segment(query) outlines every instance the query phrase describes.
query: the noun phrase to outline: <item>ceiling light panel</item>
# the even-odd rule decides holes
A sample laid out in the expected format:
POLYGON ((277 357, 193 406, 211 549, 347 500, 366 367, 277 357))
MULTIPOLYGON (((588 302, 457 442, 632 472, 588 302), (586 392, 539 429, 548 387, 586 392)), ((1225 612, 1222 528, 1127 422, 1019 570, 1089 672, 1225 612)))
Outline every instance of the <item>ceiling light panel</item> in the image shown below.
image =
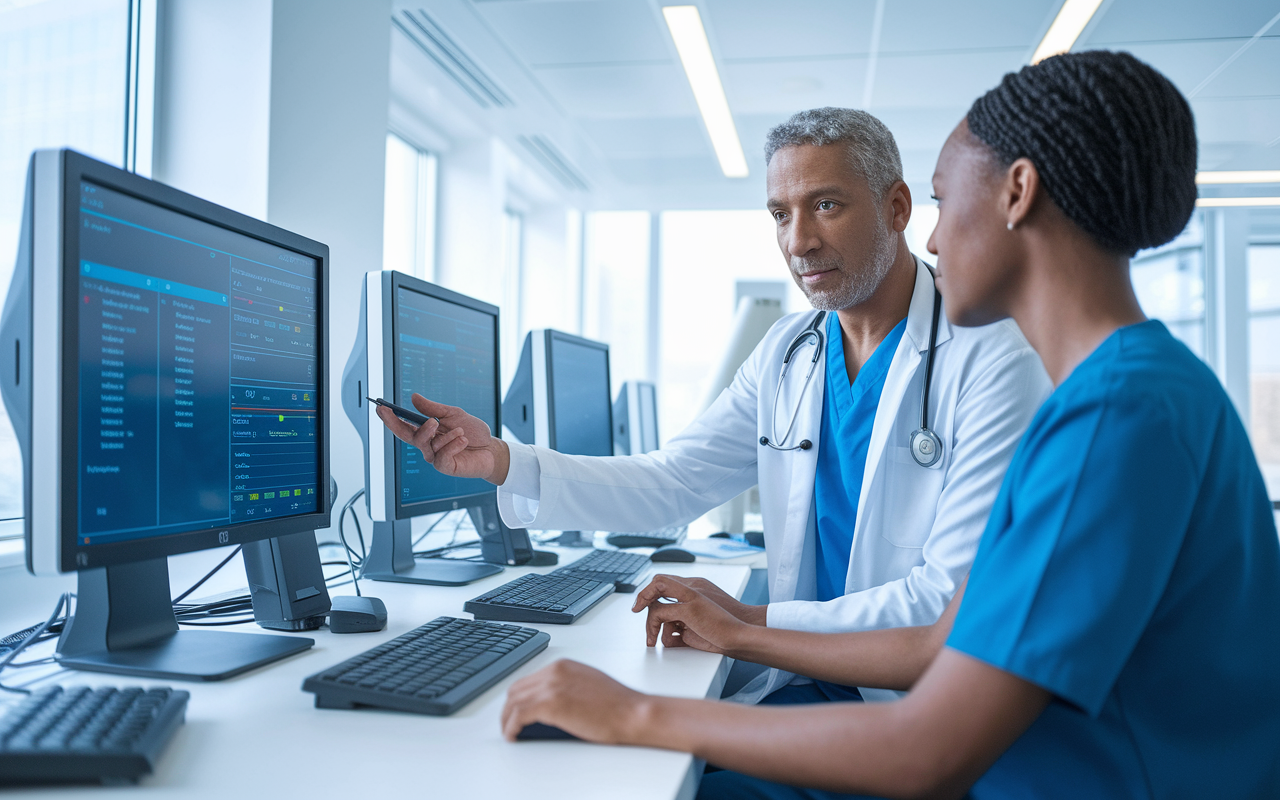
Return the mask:
POLYGON ((1202 171, 1196 174, 1196 183, 1204 185, 1231 184, 1280 183, 1280 170, 1242 170, 1240 171, 1202 171))
POLYGON ((1069 52, 1101 4, 1103 0, 1065 0, 1053 22, 1031 58, 1031 63, 1034 64, 1053 55, 1069 52))
POLYGON ((662 10, 699 109, 724 175, 731 178, 746 177, 749 172, 739 137, 733 120, 697 6, 666 6, 662 10))
POLYGON ((1195 206, 1204 208, 1223 207, 1271 207, 1280 206, 1280 197, 1226 197, 1222 198, 1198 198, 1195 206))

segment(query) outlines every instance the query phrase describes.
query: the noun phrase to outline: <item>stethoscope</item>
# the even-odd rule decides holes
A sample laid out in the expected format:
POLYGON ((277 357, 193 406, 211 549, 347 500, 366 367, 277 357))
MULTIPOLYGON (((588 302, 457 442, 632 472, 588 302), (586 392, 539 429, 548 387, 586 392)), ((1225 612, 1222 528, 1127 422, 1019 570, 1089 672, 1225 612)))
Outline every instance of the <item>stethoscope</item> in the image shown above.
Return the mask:
MULTIPOLYGON (((781 451, 808 450, 812 448, 812 441, 803 438, 796 446, 786 446, 786 440, 790 436, 819 359, 825 349, 825 336, 821 329, 828 312, 820 311, 806 328, 795 336, 784 353, 783 364, 773 403, 771 421, 773 438, 761 436, 759 444, 781 451), (782 437, 777 436, 776 411, 781 389, 791 366, 791 361, 797 350, 811 340, 815 346, 800 394, 782 437)), ((928 426, 928 403, 935 356, 941 304, 941 296, 935 286, 935 292, 923 390, 921 401, 921 426, 910 435, 910 448, 913 459, 922 467, 931 467, 940 461, 943 450, 942 441, 928 426)))

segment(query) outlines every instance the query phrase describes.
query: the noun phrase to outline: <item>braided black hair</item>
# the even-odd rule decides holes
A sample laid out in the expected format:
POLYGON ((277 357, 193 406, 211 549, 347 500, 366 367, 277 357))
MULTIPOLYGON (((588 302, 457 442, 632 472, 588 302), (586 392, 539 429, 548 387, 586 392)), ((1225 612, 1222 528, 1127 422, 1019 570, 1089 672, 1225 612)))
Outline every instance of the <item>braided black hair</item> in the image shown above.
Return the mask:
POLYGON ((1193 116, 1187 101, 1174 85, 1155 69, 1124 52, 1090 51, 1055 56, 1006 75, 998 86, 976 100, 967 115, 968 128, 1006 165, 1024 156, 1036 165, 1044 189, 1064 214, 1109 251, 1128 255, 1169 241, 1184 228, 1195 206, 1197 149, 1193 116))

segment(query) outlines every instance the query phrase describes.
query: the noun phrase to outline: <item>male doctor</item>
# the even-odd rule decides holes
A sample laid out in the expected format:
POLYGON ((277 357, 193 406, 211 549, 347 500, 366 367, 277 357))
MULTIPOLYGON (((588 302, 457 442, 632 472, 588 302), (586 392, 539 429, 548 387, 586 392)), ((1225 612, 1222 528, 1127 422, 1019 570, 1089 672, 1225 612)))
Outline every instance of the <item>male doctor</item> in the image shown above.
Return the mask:
MULTIPOLYGON (((792 314, 776 323, 710 408, 659 451, 627 457, 574 457, 494 438, 484 423, 460 410, 414 396, 413 403, 432 419, 416 429, 383 407, 377 413, 398 437, 418 448, 444 474, 484 478, 497 485, 502 518, 513 527, 626 531, 649 530, 690 521, 758 483, 768 561, 770 604, 746 606, 702 580, 688 582, 745 621, 770 628, 832 632, 930 624, 938 618, 969 569, 1001 481, 1023 431, 1052 387, 1039 360, 1011 320, 980 328, 954 328, 948 323, 929 267, 908 251, 904 234, 912 209, 894 137, 881 122, 863 111, 825 108, 799 113, 770 132, 766 144, 768 202, 783 257, 815 310, 792 314)), ((754 678, 733 699, 782 703, 888 698, 892 693, 816 682, 770 669, 754 678)))

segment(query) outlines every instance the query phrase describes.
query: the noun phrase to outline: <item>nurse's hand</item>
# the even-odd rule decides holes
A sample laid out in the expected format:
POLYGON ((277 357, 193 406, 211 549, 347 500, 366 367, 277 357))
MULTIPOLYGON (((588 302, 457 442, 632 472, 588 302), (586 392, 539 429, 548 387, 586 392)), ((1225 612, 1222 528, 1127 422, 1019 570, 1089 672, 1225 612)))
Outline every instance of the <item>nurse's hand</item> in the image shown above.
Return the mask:
POLYGON ((505 481, 510 461, 506 443, 493 436, 487 424, 460 408, 437 403, 415 393, 411 397, 412 404, 422 415, 433 417, 418 427, 397 417, 392 410, 384 406, 378 407, 376 412, 387 428, 400 440, 419 449, 428 463, 432 463, 437 471, 448 476, 467 478, 480 478, 500 486, 505 481))
POLYGON ((502 734, 512 742, 525 726, 537 722, 556 727, 581 739, 600 743, 623 744, 635 741, 635 734, 644 717, 647 696, 629 689, 598 670, 574 661, 560 660, 516 682, 510 688, 501 717, 502 734))
POLYGON ((688 586, 684 580, 668 575, 657 575, 645 590, 642 597, 638 597, 633 612, 647 606, 648 614, 646 624, 647 646, 654 647, 660 638, 665 647, 690 647, 699 650, 733 656, 753 627, 737 618, 706 595, 688 586))
MULTIPOLYGON (((724 591, 716 584, 703 578, 687 578, 669 575, 660 575, 665 581, 664 586, 676 583, 699 593, 743 622, 751 625, 766 626, 767 605, 749 605, 742 603, 724 591)), ((637 612, 652 605, 662 595, 652 582, 638 593, 632 611, 637 612)))

